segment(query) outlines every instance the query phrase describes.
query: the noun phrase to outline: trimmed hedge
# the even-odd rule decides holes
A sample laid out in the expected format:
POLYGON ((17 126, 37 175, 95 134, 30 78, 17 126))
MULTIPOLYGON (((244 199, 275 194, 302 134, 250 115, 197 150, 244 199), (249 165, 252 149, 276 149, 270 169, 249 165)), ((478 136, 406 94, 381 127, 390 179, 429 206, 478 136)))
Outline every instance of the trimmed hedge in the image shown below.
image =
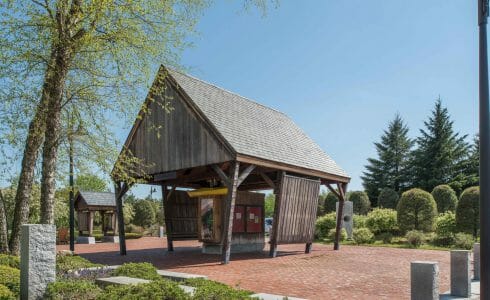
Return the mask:
POLYGON ((441 214, 437 217, 436 222, 436 227, 435 231, 436 235, 433 241, 434 245, 445 246, 449 246, 453 244, 454 240, 454 235, 456 231, 456 224, 455 215, 451 210, 441 214))
MULTIPOLYGON (((344 241, 347 240, 347 233, 345 229, 346 228, 341 228, 340 235, 340 241, 344 241)), ((334 228, 329 231, 329 235, 328 236, 330 240, 335 241, 336 229, 337 228, 334 228)))
POLYGON ((150 263, 126 263, 121 266, 113 271, 112 274, 114 276, 123 276, 134 277, 142 279, 153 280, 158 280, 162 277, 157 273, 157 269, 150 263))
POLYGON ((366 228, 366 226, 367 216, 363 215, 359 215, 355 214, 353 216, 353 224, 354 228, 366 228))
POLYGON ((235 289, 225 284, 209 280, 202 279, 196 278, 198 279, 189 279, 185 281, 185 284, 197 288, 192 299, 204 300, 213 299, 230 299, 234 300, 249 299, 252 292, 245 290, 235 289))
POLYGON ((353 202, 353 209, 355 214, 359 214, 364 215, 368 213, 370 209, 371 205, 368 195, 363 191, 355 191, 350 193, 347 200, 353 202))
POLYGON ((427 232, 433 231, 435 224, 435 219, 437 215, 437 210, 435 201, 430 193, 427 192, 420 189, 414 188, 403 193, 397 207, 397 218, 399 227, 401 231, 406 232, 412 230, 419 230, 427 232))
POLYGON ((386 232, 388 233, 392 233, 397 230, 397 212, 392 209, 377 208, 372 211, 368 213, 366 220, 366 227, 370 229, 374 234, 378 234, 386 232))
POLYGON ((417 248, 421 246, 424 241, 425 237, 424 233, 422 231, 416 230, 411 230, 406 233, 407 244, 408 243, 410 247, 415 248, 417 248))
POLYGON ((439 213, 443 213, 447 211, 453 211, 456 209, 457 201, 457 196, 454 190, 448 185, 438 185, 433 189, 432 193, 431 193, 437 205, 437 209, 439 213))
POLYGON ((90 281, 77 279, 78 280, 59 280, 48 284, 46 291, 45 298, 43 299, 52 300, 92 300, 96 299, 103 291, 94 283, 90 281))
POLYGON ((471 234, 461 233, 456 233, 454 239, 454 248, 459 249, 470 250, 473 248, 474 242, 475 240, 471 234))
POLYGON ((77 255, 72 255, 58 254, 56 257, 56 270, 58 274, 83 268, 96 267, 102 266, 103 265, 93 263, 84 258, 77 255))
POLYGON ((116 285, 109 286, 96 298, 102 300, 133 300, 137 299, 172 300, 187 300, 192 298, 179 288, 178 284, 168 280, 161 279, 149 283, 134 285, 116 285))
POLYGON ((365 244, 372 243, 374 240, 374 234, 367 228, 355 228, 353 232, 353 240, 354 240, 356 244, 365 244))
POLYGON ((337 213, 333 212, 320 217, 316 220, 315 227, 315 234, 316 238, 321 238, 319 239, 325 238, 327 237, 330 230, 336 227, 336 214, 337 213))
POLYGON ((3 265, 0 265, 0 285, 4 285, 5 286, 16 296, 18 296, 20 292, 20 270, 18 269, 3 265))
POLYGON ((13 300, 17 299, 17 298, 13 292, 7 287, 4 285, 0 284, 0 299, 3 300, 13 300))
POLYGON ((17 256, 10 255, 6 254, 0 254, 0 265, 2 265, 11 266, 9 267, 20 269, 20 258, 17 256))
POLYGON ((398 193, 393 189, 389 188, 383 188, 379 194, 378 197, 378 205, 381 209, 382 208, 396 209, 398 203, 399 197, 398 193))
POLYGON ((478 232, 480 227, 479 204, 479 198, 480 194, 479 187, 471 187, 464 190, 461 196, 456 209, 456 226, 458 231, 467 233, 477 237, 478 232))

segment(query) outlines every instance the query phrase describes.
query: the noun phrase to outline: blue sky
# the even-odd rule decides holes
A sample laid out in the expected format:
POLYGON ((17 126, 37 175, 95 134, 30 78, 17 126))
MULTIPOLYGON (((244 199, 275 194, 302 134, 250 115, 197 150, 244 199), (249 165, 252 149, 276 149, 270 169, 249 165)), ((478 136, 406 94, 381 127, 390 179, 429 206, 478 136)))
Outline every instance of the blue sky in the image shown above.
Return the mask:
MULTIPOLYGON (((270 9, 265 17, 253 10, 246 12, 242 10, 242 1, 218 1, 207 10, 198 25, 199 36, 193 39, 195 46, 185 51, 182 62, 193 75, 286 113, 301 127, 340 165, 352 176, 350 190, 362 189, 361 175, 367 158, 375 155, 373 144, 398 111, 410 127, 410 135, 415 138, 439 95, 453 117, 455 129, 464 134, 475 135, 478 129, 478 53, 476 1, 454 0, 415 0, 289 1, 283 0, 277 9, 270 9)), ((142 196, 148 194, 149 187, 139 187, 133 191, 142 196)))

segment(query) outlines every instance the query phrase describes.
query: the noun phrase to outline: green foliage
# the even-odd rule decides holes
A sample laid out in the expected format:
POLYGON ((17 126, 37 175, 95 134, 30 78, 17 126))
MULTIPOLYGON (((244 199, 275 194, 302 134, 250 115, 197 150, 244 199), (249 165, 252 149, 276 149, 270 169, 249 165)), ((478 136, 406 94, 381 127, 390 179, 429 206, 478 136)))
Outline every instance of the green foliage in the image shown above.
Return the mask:
POLYGON ((458 231, 467 233, 471 234, 476 238, 480 227, 479 202, 479 198, 480 194, 479 187, 469 187, 462 193, 456 209, 456 226, 458 231))
POLYGON ((360 215, 354 214, 353 217, 353 222, 354 228, 366 228, 367 226, 366 227, 367 216, 365 215, 360 215))
POLYGON ((0 284, 0 300, 16 300, 17 298, 15 295, 9 288, 2 284, 0 284))
POLYGON ((179 287, 177 283, 167 280, 159 279, 149 283, 134 285, 115 285, 109 286, 99 295, 97 299, 104 300, 134 300, 138 299, 171 300, 187 300, 192 298, 182 290, 179 287))
POLYGON ((353 203, 353 207, 354 213, 364 215, 368 213, 370 209, 371 205, 368 195, 365 192, 361 191, 354 191, 349 194, 348 200, 352 202, 353 203))
MULTIPOLYGON (((344 241, 347 240, 347 233, 345 229, 346 228, 341 228, 340 235, 340 241, 344 241)), ((331 229, 330 230, 328 236, 329 239, 333 241, 335 240, 336 230, 335 228, 331 229)))
POLYGON ((271 193, 266 195, 264 204, 265 216, 266 217, 273 217, 274 211, 275 199, 275 195, 271 193))
POLYGON ((102 291, 96 284, 90 281, 86 280, 79 279, 75 280, 59 280, 48 284, 45 295, 44 299, 51 300, 92 300, 96 299, 102 291))
POLYGON ((59 254, 56 257, 56 267, 57 273, 64 273, 68 271, 71 271, 83 268, 96 267, 101 266, 100 264, 96 264, 91 262, 84 258, 77 255, 59 254))
POLYGON ((457 202, 457 196, 454 190, 448 185, 437 185, 433 190, 431 194, 436 202, 437 206, 438 212, 441 213, 448 211, 455 211, 457 202))
POLYGON ((11 266, 9 267, 20 269, 20 258, 17 256, 5 254, 0 254, 0 265, 2 265, 11 266))
POLYGON ((420 189, 412 189, 403 193, 397 207, 397 218, 399 227, 401 231, 405 232, 410 230, 433 231, 437 214, 436 204, 431 194, 420 189))
POLYGON ((326 194, 324 200, 324 213, 327 213, 336 212, 336 202, 340 201, 339 200, 337 196, 334 193, 330 192, 326 194))
POLYGON ((424 233, 422 231, 416 230, 411 230, 407 232, 405 237, 406 237, 408 245, 413 248, 417 248, 421 246, 424 241, 425 237, 424 233))
POLYGON ((4 285, 5 286, 17 296, 20 292, 20 270, 18 269, 3 265, 0 265, 0 285, 4 285))
MULTIPOLYGON (((377 154, 377 158, 369 158, 362 177, 363 185, 371 200, 374 206, 379 206, 379 189, 382 187, 391 187, 398 192, 409 185, 410 178, 409 161, 410 153, 413 142, 408 136, 409 129, 398 113, 388 126, 388 129, 384 131, 380 142, 374 143, 377 154)), ((396 208, 389 206, 382 206, 388 208, 396 208)))
POLYGON ((123 208, 124 221, 125 225, 129 225, 133 221, 135 213, 134 208, 133 210, 133 205, 129 203, 124 203, 123 208))
POLYGON ((134 215, 133 223, 140 226, 144 227, 148 227, 155 223, 155 219, 156 217, 155 213, 154 208, 151 202, 147 200, 139 200, 134 203, 133 206, 135 214, 134 215))
POLYGON ((454 239, 454 247, 458 249, 472 250, 473 246, 475 240, 474 238, 471 234, 461 233, 456 233, 454 239))
POLYGON ((77 174, 76 178, 75 179, 75 186, 78 190, 85 191, 102 192, 106 192, 108 191, 107 182, 102 178, 96 175, 92 174, 85 173, 85 174, 81 173, 83 174, 77 174))
POLYGON ((201 279, 188 279, 185 284, 196 288, 195 295, 194 293, 193 299, 200 300, 217 299, 215 300, 224 299, 238 300, 243 299, 250 299, 251 292, 250 291, 235 289, 224 284, 217 282, 209 280, 201 279))
POLYGON ((399 197, 398 193, 394 190, 390 188, 383 188, 379 194, 378 199, 378 207, 383 208, 396 209, 398 203, 399 197))
POLYGON ((353 233, 353 240, 354 240, 356 244, 368 244, 373 242, 374 240, 374 234, 367 228, 354 228, 353 233))
POLYGON ((337 213, 333 212, 320 217, 316 220, 315 229, 315 234, 317 238, 325 238, 329 235, 328 234, 331 229, 336 227, 336 214, 337 213))
POLYGON ((376 239, 378 239, 382 241, 386 244, 390 244, 391 243, 393 238, 393 234, 389 232, 383 232, 381 233, 376 235, 376 239))
POLYGON ((152 264, 148 263, 126 263, 121 266, 113 271, 112 274, 114 276, 123 276, 134 277, 142 279, 153 280, 157 280, 162 277, 158 275, 157 270, 152 264))
POLYGON ((456 231, 456 218, 454 213, 450 211, 445 212, 441 214, 440 213, 436 220, 436 229, 435 231, 438 236, 448 238, 453 237, 456 231))
POLYGON ((397 228, 397 213, 394 209, 389 209, 377 208, 368 213, 366 221, 366 227, 372 231, 375 234, 386 232, 393 233, 397 228))

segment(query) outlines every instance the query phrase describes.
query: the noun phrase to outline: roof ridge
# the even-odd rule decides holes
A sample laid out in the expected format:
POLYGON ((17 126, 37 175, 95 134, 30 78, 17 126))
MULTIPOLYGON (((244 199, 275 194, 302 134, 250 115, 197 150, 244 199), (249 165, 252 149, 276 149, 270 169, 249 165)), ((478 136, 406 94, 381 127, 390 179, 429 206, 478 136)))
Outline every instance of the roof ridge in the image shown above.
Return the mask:
POLYGON ((272 108, 261 103, 256 100, 243 96, 237 93, 224 88, 217 85, 201 79, 194 76, 175 69, 169 68, 167 68, 171 71, 173 71, 185 76, 189 77, 193 79, 201 82, 219 90, 226 92, 233 95, 237 96, 242 99, 247 101, 265 108, 281 114, 287 117, 289 116, 285 113, 274 108, 272 108))

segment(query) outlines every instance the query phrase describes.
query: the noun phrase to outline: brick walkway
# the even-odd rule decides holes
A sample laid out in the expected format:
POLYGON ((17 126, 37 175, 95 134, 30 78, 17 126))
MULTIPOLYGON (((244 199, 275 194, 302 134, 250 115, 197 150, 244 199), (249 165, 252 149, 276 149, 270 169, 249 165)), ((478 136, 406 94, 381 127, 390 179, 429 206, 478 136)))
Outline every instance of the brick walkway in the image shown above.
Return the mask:
MULTIPOLYGON (((211 279, 257 292, 271 293, 315 299, 408 299, 410 290, 409 281, 410 261, 421 260, 438 261, 441 275, 440 291, 443 292, 449 289, 449 252, 441 251, 383 248, 379 247, 342 246, 340 251, 333 251, 331 245, 314 244, 312 253, 304 255, 304 245, 279 245, 278 258, 270 259, 267 252, 252 254, 232 254, 230 265, 219 265, 219 255, 201 254, 198 241, 186 241, 174 242, 174 253, 166 252, 166 239, 147 237, 139 239, 127 241, 128 256, 123 257, 118 254, 118 244, 99 243, 95 245, 76 245, 76 252, 91 261, 106 264, 120 264, 126 262, 150 262, 160 269, 167 269, 176 271, 206 275, 211 279)), ((68 249, 68 245, 58 246, 58 250, 68 249)))

